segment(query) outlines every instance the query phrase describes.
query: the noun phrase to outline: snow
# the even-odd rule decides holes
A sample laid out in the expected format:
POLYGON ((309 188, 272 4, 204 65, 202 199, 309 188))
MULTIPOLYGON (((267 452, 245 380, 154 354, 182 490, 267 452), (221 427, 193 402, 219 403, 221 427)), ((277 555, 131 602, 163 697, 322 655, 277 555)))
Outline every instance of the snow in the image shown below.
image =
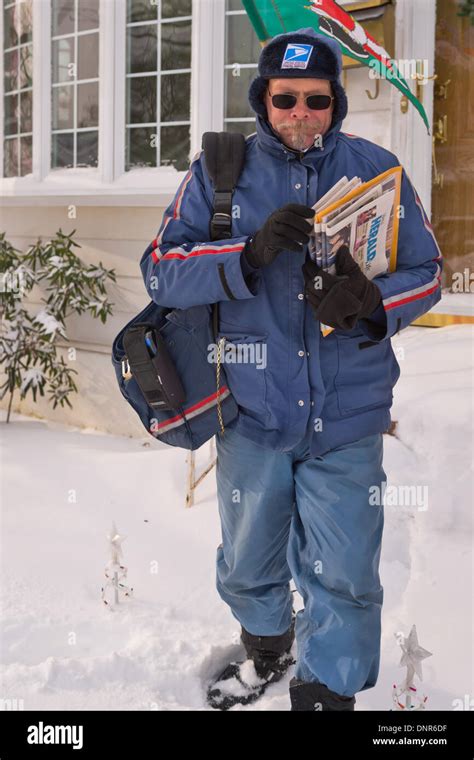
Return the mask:
POLYGON ((44 372, 40 367, 32 367, 22 373, 22 380, 20 390, 23 394, 24 389, 31 384, 32 387, 38 387, 41 383, 45 377, 44 372))
MULTIPOLYGON (((3 426, 2 462, 4 477, 0 530, 2 551, 1 579, 2 597, 1 695, 3 699, 23 700, 24 709, 108 709, 205 710, 205 681, 242 653, 238 624, 215 590, 215 553, 220 540, 214 469, 198 488, 195 506, 185 509, 186 452, 151 441, 119 437, 13 414, 13 422, 3 426), (111 611, 100 602, 105 568, 109 560, 107 536, 114 521, 120 534, 127 536, 121 547, 128 574, 125 582, 134 588, 134 595, 111 611)), ((398 421, 397 436, 384 436, 384 466, 390 485, 425 486, 428 499, 415 506, 386 506, 381 571, 385 592, 382 634, 382 661, 377 686, 357 695, 356 710, 390 710, 392 685, 401 683, 407 671, 399 666, 402 653, 395 636, 416 624, 420 645, 434 654, 422 662, 424 680, 420 690, 428 695, 427 709, 447 710, 473 696, 472 671, 473 610, 472 483, 472 325, 456 325, 440 328, 409 327, 392 341, 403 372, 395 390, 393 419, 398 421)), ((256 704, 232 710, 288 710, 290 670, 284 680, 270 687, 256 704)), ((207 461, 208 445, 197 454, 198 468, 207 461)), ((302 602, 295 593, 296 609, 302 602)))
POLYGON ((43 331, 46 335, 54 335, 57 331, 61 335, 65 335, 64 327, 54 316, 45 309, 40 309, 34 318, 34 320, 42 325, 43 331))
MULTIPOLYGON (((471 319, 474 315, 474 304, 473 293, 468 290, 465 292, 450 292, 444 288, 442 298, 430 311, 430 313, 434 313, 469 316, 471 319)), ((474 293, 474 284, 472 287, 474 293)))

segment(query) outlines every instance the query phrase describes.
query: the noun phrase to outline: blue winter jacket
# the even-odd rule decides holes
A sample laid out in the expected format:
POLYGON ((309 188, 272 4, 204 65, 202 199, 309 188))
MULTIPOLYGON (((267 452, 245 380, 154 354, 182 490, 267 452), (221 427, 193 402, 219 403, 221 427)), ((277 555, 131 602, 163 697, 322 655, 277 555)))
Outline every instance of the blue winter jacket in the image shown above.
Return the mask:
POLYGON ((256 348, 246 355, 260 360, 224 363, 228 385, 241 409, 237 421, 231 424, 240 434, 265 447, 285 452, 301 440, 310 426, 312 432, 311 452, 315 456, 346 443, 389 429, 393 387, 401 373, 389 339, 435 305, 440 299, 441 254, 428 219, 417 194, 405 172, 402 179, 401 200, 405 216, 400 219, 397 271, 374 278, 384 300, 368 320, 360 320, 351 331, 335 330, 325 338, 304 295, 303 263, 307 252, 282 251, 272 264, 258 270, 250 269, 242 255, 245 244, 275 210, 291 201, 312 206, 344 175, 367 181, 400 162, 395 155, 368 140, 341 132, 341 121, 334 124, 324 136, 322 148, 314 147, 302 154, 285 147, 264 117, 257 116, 256 132, 247 138, 245 165, 233 197, 233 238, 209 243, 209 224, 212 213, 213 189, 205 168, 203 153, 198 151, 165 214, 156 238, 146 249, 140 265, 149 296, 161 306, 185 308, 199 304, 220 303, 220 333, 228 342, 256 348))

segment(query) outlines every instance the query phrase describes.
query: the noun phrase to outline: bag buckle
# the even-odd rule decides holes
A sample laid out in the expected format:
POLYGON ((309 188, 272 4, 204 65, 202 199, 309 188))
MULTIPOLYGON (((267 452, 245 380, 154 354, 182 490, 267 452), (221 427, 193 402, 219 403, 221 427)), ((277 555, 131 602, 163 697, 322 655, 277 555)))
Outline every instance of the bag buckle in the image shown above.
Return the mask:
POLYGON ((132 374, 129 362, 126 356, 124 358, 121 363, 122 371, 122 377, 126 380, 130 379, 132 376, 132 374))
POLYGON ((214 236, 215 235, 214 239, 219 239, 223 237, 230 237, 231 233, 232 218, 230 214, 222 212, 215 212, 211 220, 211 230, 214 236))

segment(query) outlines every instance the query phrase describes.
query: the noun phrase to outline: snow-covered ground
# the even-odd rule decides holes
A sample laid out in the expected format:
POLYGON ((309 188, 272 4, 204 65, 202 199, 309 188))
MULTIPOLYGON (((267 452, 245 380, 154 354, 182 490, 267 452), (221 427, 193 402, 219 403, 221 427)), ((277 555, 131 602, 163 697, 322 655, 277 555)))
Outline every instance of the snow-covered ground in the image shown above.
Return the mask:
MULTIPOLYGON (((215 590, 215 552, 220 540, 214 470, 198 488, 195 507, 184 508, 185 451, 159 446, 148 437, 141 440, 116 437, 15 415, 8 427, 2 422, 1 586, 2 590, 1 699, 23 700, 24 709, 148 709, 171 710, 207 709, 204 697, 205 682, 228 658, 240 653, 238 624, 215 590), (114 520, 125 539, 122 550, 134 596, 112 612, 100 602, 104 568, 108 560, 106 536, 114 520)), ((396 387, 393 419, 398 421, 397 437, 385 436, 385 467, 390 485, 427 486, 428 501, 409 507, 386 505, 381 575, 385 593, 381 670, 376 688, 358 694, 356 710, 390 709, 392 683, 401 683, 406 669, 399 667, 401 652, 394 635, 416 624, 420 644, 434 654, 423 662, 423 690, 429 697, 427 708, 449 710, 474 696, 473 678, 472 411, 473 326, 459 325, 442 328, 409 328, 393 341, 403 373, 396 387)), ((292 672, 272 688, 251 710, 289 710, 288 684, 292 672)), ((206 461, 207 445, 198 454, 199 465, 206 461)))

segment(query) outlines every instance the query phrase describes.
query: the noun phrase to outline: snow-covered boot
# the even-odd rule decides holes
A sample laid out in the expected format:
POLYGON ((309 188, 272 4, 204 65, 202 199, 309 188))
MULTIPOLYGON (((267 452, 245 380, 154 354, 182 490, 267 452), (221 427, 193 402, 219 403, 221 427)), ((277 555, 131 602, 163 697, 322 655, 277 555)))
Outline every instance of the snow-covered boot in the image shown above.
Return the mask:
POLYGON ((290 628, 283 634, 275 636, 260 636, 251 634, 242 627, 241 632, 241 639, 249 659, 239 662, 231 662, 210 685, 207 694, 208 702, 214 709, 227 710, 237 704, 247 705, 254 702, 262 695, 269 685, 280 680, 291 665, 295 662, 290 652, 294 639, 294 615, 290 628))
POLYGON ((305 682, 293 677, 290 682, 290 689, 291 711, 354 711, 355 700, 355 696, 349 697, 343 696, 331 690, 325 685, 318 682, 305 682))

